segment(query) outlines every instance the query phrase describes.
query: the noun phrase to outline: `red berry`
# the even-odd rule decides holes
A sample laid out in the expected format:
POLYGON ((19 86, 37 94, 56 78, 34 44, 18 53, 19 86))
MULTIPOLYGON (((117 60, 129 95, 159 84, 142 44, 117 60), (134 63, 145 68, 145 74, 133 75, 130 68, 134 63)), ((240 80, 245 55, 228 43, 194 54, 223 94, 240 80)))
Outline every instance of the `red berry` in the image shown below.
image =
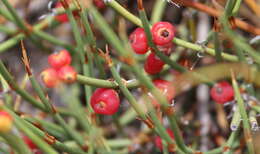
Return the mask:
POLYGON ((106 6, 103 0, 93 0, 94 3, 97 8, 102 9, 106 7, 106 6))
POLYGON ((91 97, 91 105, 94 111, 98 114, 111 115, 118 111, 120 103, 120 100, 118 94, 115 90, 111 89, 103 88, 99 88, 95 90, 95 91, 91 97))
POLYGON ((173 25, 171 23, 167 22, 159 22, 155 23, 152 27, 152 31, 151 29, 153 40, 153 42, 157 45, 165 45, 171 42, 173 39, 175 35, 175 29, 173 25))
POLYGON ((77 77, 77 73, 73 67, 71 66, 68 65, 64 66, 58 70, 58 74, 59 80, 60 78, 63 82, 68 83, 72 83, 76 81, 77 77))
POLYGON ((38 149, 38 148, 29 137, 25 136, 21 137, 23 138, 23 140, 31 150, 38 149))
POLYGON ((160 58, 156 56, 155 53, 150 53, 150 54, 147 58, 144 65, 144 68, 147 73, 152 75, 153 74, 159 73, 162 69, 164 64, 164 62, 159 59, 160 58))
MULTIPOLYGON (((153 84, 161 91, 163 95, 167 97, 167 99, 169 102, 173 100, 171 99, 173 99, 175 95, 175 91, 173 86, 171 82, 165 80, 159 79, 155 79, 157 80, 153 80, 153 84)), ((151 96, 152 102, 155 107, 159 107, 160 106, 159 104, 153 96, 151 96)))
POLYGON ((41 72, 41 76, 42 80, 46 87, 51 88, 55 87, 59 82, 59 80, 58 75, 56 70, 52 68, 49 68, 45 69, 45 70, 41 72))
POLYGON ((218 103, 221 104, 223 104, 234 99, 234 91, 232 86, 226 81, 221 81, 223 82, 216 83, 211 89, 210 94, 213 100, 218 103))
MULTIPOLYGON (((158 136, 156 136, 154 140, 156 147, 162 151, 163 150, 162 139, 158 136)), ((167 129, 167 133, 169 134, 172 139, 174 139, 174 135, 172 131, 169 129, 167 129)))
POLYGON ((173 46, 173 44, 171 41, 170 43, 163 45, 157 45, 157 48, 166 55, 169 56, 171 54, 173 46))
POLYGON ((135 52, 135 53, 140 54, 145 54, 148 50, 148 44, 144 29, 142 28, 138 28, 136 29, 130 34, 129 39, 130 42, 132 47, 135 52))
POLYGON ((9 113, 5 111, 0 111, 0 133, 5 133, 9 132, 12 128, 13 123, 13 119, 9 113))
POLYGON ((48 57, 48 62, 51 66, 52 67, 56 69, 59 69, 64 66, 69 65, 70 65, 71 61, 71 57, 70 53, 66 50, 62 50, 58 52, 56 52, 52 54, 48 57))
MULTIPOLYGON (((60 22, 63 23, 69 22, 67 21, 69 20, 67 15, 65 12, 64 14, 60 14, 55 16, 55 19, 60 22)), ((55 8, 59 8, 63 7, 61 2, 59 1, 58 1, 55 6, 55 8)), ((76 10, 72 12, 75 17, 79 16, 79 12, 76 10)), ((68 3, 70 3, 70 0, 64 0, 68 3)))

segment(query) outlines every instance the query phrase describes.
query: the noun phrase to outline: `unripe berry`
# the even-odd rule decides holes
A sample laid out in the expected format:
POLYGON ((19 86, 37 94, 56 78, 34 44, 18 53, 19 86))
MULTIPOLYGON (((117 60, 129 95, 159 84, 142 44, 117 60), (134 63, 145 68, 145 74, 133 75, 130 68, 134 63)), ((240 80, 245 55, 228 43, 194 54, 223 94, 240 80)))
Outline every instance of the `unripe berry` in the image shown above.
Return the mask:
POLYGON ((0 133, 6 133, 10 131, 11 131, 11 130, 13 123, 13 119, 9 113, 4 111, 0 111, 0 133))
POLYGON ((147 73, 152 75, 160 72, 162 69, 164 65, 164 62, 159 59, 160 58, 156 56, 155 53, 150 53, 150 54, 147 58, 144 65, 144 69, 147 73))
POLYGON ((104 9, 106 6, 103 0, 93 0, 93 2, 97 8, 102 9, 104 9))
POLYGON ((56 69, 59 69, 64 66, 69 65, 70 65, 71 61, 71 56, 69 52, 65 50, 60 50, 62 51, 56 52, 52 54, 48 57, 48 62, 51 66, 52 67, 56 69))
POLYGON ((222 82, 217 83, 211 88, 210 93, 210 94, 212 98, 216 103, 223 104, 234 99, 234 91, 232 86, 226 81, 222 81, 222 82))
POLYGON ((59 80, 58 75, 56 70, 52 68, 49 68, 45 69, 45 70, 41 72, 41 77, 44 84, 47 88, 52 88, 58 85, 59 84, 59 80))
MULTIPOLYGON (((66 13, 62 14, 59 14, 55 16, 55 19, 61 23, 65 23, 69 21, 68 17, 66 13)), ((55 4, 55 8, 59 8, 63 7, 61 2, 59 1, 55 4)), ((75 10, 72 12, 74 16, 75 17, 79 16, 79 12, 76 10, 75 10)), ((64 0, 69 4, 70 2, 70 0, 64 0)))
MULTIPOLYGON (((153 80, 153 84, 160 90, 165 97, 167 97, 167 99, 170 103, 171 102, 175 95, 175 90, 172 83, 168 81, 160 79, 155 79, 157 80, 153 80)), ((152 103, 155 107, 159 107, 160 105, 155 98, 151 95, 150 97, 152 101, 152 103)))
POLYGON ((73 67, 68 65, 66 66, 64 66, 58 70, 58 75, 59 79, 66 83, 72 83, 76 81, 77 77, 77 73, 73 67))
MULTIPOLYGON (((161 150, 162 152, 163 148, 162 141, 161 137, 157 136, 156 136, 154 140, 154 142, 157 148, 161 150)), ((169 134, 172 139, 174 139, 174 136, 173 132, 169 129, 167 129, 167 133, 169 134)))
POLYGON ((91 101, 90 99, 91 105, 95 113, 100 114, 107 115, 111 115, 117 112, 119 108, 120 102, 120 100, 118 94, 115 90, 111 89, 103 88, 97 88, 91 97, 91 101))
POLYGON ((137 28, 130 34, 129 39, 129 40, 133 49, 136 52, 134 53, 141 54, 145 54, 148 50, 148 44, 144 29, 142 28, 137 28))
POLYGON ((173 39, 175 35, 175 29, 173 25, 171 23, 167 22, 159 22, 155 23, 152 27, 151 32, 152 32, 153 42, 157 45, 165 45, 171 42, 173 39))

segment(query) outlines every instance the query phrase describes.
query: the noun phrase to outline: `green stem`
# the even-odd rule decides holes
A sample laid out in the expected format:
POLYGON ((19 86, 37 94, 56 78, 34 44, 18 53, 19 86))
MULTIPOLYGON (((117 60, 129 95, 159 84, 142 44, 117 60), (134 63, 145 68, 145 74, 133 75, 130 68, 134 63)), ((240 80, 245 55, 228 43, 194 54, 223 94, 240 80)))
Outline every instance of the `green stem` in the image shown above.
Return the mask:
MULTIPOLYGON (((81 62, 82 67, 84 76, 88 76, 91 77, 92 75, 93 62, 92 61, 92 55, 91 51, 88 50, 86 53, 87 57, 85 56, 84 43, 84 42, 81 36, 81 33, 71 10, 69 9, 65 9, 65 11, 69 18, 70 23, 72 27, 73 34, 77 44, 77 46, 79 50, 78 55, 81 62), (85 62, 87 61, 88 63, 85 62)), ((87 105, 90 111, 92 110, 90 106, 90 97, 92 94, 92 89, 90 86, 86 85, 84 86, 85 90, 85 96, 87 101, 87 105)), ((82 18, 86 18, 86 20, 83 20, 83 23, 87 24, 86 23, 87 17, 86 17, 84 12, 81 12, 82 18)))
POLYGON ((107 3, 109 7, 110 6, 111 7, 124 17, 133 23, 141 27, 142 27, 142 24, 139 18, 132 14, 123 7, 118 3, 114 0, 111 1, 107 3))
POLYGON ((214 32, 213 36, 214 38, 214 45, 216 56, 217 61, 219 62, 223 61, 222 60, 221 52, 222 53, 221 51, 219 37, 218 32, 214 32))
POLYGON ((14 90, 20 95, 21 95, 21 97, 30 103, 34 106, 44 111, 48 111, 47 110, 42 103, 38 101, 34 98, 28 93, 24 90, 18 86, 18 85, 14 80, 10 73, 8 72, 3 63, 1 59, 0 61, 0 72, 5 80, 8 82, 10 87, 14 90))
POLYGON ((147 119, 145 115, 145 112, 144 111, 138 103, 134 97, 128 89, 124 84, 119 74, 116 69, 112 66, 108 66, 110 67, 110 71, 112 72, 112 75, 117 83, 118 83, 120 89, 124 95, 131 105, 142 119, 145 120, 147 119))
POLYGON ((151 17, 151 23, 154 24, 156 22, 160 21, 162 17, 165 10, 165 9, 167 2, 164 0, 156 0, 156 2, 155 2, 151 17))
POLYGON ((83 147, 85 145, 84 140, 81 135, 68 125, 67 124, 64 120, 60 115, 58 112, 56 112, 54 108, 51 104, 51 103, 46 97, 40 85, 39 84, 35 79, 33 75, 29 76, 32 86, 36 92, 40 99, 43 103, 48 112, 51 113, 55 120, 57 120, 59 123, 67 133, 68 134, 81 146, 83 147))
POLYGON ((236 78, 232 78, 232 82, 235 93, 235 98, 236 98, 240 113, 243 121, 242 120, 244 131, 245 140, 247 144, 249 154, 253 154, 255 153, 254 148, 252 141, 252 135, 250 129, 249 121, 246 111, 243 99, 240 94, 239 88, 237 83, 235 79, 236 78))
MULTIPOLYGON (((85 84, 96 87, 111 88, 118 88, 118 84, 114 81, 105 80, 93 78, 81 75, 78 74, 77 77, 77 81, 82 84, 85 84)), ((134 79, 135 80, 130 80, 126 81, 126 87, 129 88, 136 88, 140 85, 139 81, 138 81, 134 79)))
POLYGON ((32 153, 26 145, 22 140, 22 139, 18 137, 11 133, 0 133, 0 136, 4 138, 6 141, 17 153, 22 154, 32 154, 32 153))

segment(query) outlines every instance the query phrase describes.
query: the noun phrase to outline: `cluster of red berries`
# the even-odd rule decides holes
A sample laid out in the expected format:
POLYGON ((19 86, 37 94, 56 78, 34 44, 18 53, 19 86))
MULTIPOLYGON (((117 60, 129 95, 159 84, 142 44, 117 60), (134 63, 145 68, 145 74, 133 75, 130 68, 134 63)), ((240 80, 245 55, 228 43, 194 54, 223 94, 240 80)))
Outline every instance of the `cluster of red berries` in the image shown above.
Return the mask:
POLYGON ((100 114, 107 115, 111 115, 117 112, 119 108, 120 102, 119 96, 117 92, 113 89, 101 88, 97 88, 99 89, 96 89, 92 96, 90 102, 93 109, 95 113, 100 114))
POLYGON ((41 74, 42 79, 46 87, 51 88, 52 88, 58 85, 60 82, 61 81, 65 83, 73 83, 77 78, 77 73, 73 67, 71 65, 70 67, 71 61, 71 56, 69 52, 65 50, 63 50, 59 51, 59 52, 51 54, 48 58, 48 62, 50 66, 50 67, 44 70, 41 74))
MULTIPOLYGON (((166 55, 169 56, 171 52, 173 46, 172 41, 175 35, 175 28, 171 23, 167 22, 156 22, 152 27, 151 31, 154 44, 156 45, 158 49, 166 55)), ((149 49, 148 41, 145 32, 143 28, 137 28, 130 34, 129 39, 130 42, 132 47, 136 54, 145 54, 149 49)), ((150 74, 154 74, 159 73, 162 69, 164 65, 164 62, 162 61, 152 52, 147 58, 145 62, 144 68, 147 73, 150 74)))
MULTIPOLYGON (((59 21, 61 23, 65 23, 69 21, 68 17, 66 13, 62 14, 60 14, 55 16, 56 21, 59 21)), ((105 8, 105 2, 104 4, 103 0, 93 0, 93 2, 97 8, 101 9, 105 8)), ((62 6, 62 4, 59 0, 57 3, 56 1, 54 8, 61 8, 62 6)), ((77 10, 75 10, 71 13, 73 13, 74 17, 78 17, 79 15, 79 11, 77 10)), ((64 0, 69 4, 72 1, 70 0, 64 0)))
POLYGON ((217 83, 211 88, 210 93, 210 94, 212 98, 215 102, 220 104, 224 104, 228 102, 233 100, 234 98, 234 91, 232 86, 226 81, 222 81, 217 83))

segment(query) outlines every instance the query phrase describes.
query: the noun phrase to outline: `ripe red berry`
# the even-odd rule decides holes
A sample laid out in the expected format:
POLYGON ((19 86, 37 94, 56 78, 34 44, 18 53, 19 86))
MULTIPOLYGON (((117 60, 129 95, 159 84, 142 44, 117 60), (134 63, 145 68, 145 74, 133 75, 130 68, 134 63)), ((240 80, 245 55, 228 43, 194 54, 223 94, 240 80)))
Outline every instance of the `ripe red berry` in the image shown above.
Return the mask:
POLYGON ((147 58, 144 65, 144 68, 147 73, 152 75, 158 73, 162 70, 164 63, 164 62, 159 59, 160 58, 156 56, 155 53, 150 53, 150 54, 147 58))
POLYGON ((58 70, 58 75, 59 79, 66 83, 72 83, 76 81, 77 77, 77 73, 73 67, 68 65, 64 66, 58 70))
POLYGON ((171 23, 167 22, 159 22, 155 23, 152 27, 151 32, 152 32, 153 42, 157 45, 165 45, 171 42, 173 39, 175 35, 175 29, 173 25, 171 23))
MULTIPOLYGON (((162 151, 163 150, 162 139, 158 136, 156 136, 154 140, 154 142, 157 148, 161 150, 162 151)), ((172 139, 174 139, 174 135, 172 131, 169 129, 167 129, 167 133, 169 134, 172 139)))
POLYGON ((97 8, 102 9, 106 7, 106 6, 103 0, 93 0, 93 2, 97 8))
MULTIPOLYGON (((65 13, 63 14, 59 14, 55 16, 55 19, 60 22, 63 23, 69 22, 67 21, 69 20, 67 14, 65 13)), ((59 1, 55 4, 55 8, 59 8, 63 7, 61 2, 59 1)), ((79 16, 79 12, 76 10, 72 12, 75 17, 79 16)), ((69 5, 70 1, 70 0, 66 0, 66 1, 69 5)))
POLYGON ((56 52, 52 54, 48 57, 48 62, 51 66, 52 67, 56 69, 59 69, 64 66, 69 65, 70 65, 71 61, 71 57, 70 53, 66 50, 62 50, 58 52, 56 52))
POLYGON ((42 80, 46 87, 51 88, 52 88, 58 85, 59 81, 58 75, 56 70, 52 68, 49 68, 45 69, 45 70, 41 72, 41 76, 42 80))
POLYGON ((148 50, 148 44, 144 29, 142 28, 137 28, 130 34, 129 39, 129 40, 133 49, 136 52, 134 53, 141 54, 145 54, 148 50))
POLYGON ((157 45, 157 48, 166 55, 169 56, 171 54, 173 46, 173 44, 171 41, 170 43, 163 45, 157 45))
POLYGON ((222 82, 217 83, 211 88, 210 93, 211 96, 214 101, 220 104, 223 104, 234 99, 234 91, 232 86, 226 81, 222 81, 222 82))
POLYGON ((25 136, 22 137, 23 140, 31 150, 38 149, 38 148, 29 137, 25 136))
POLYGON ((117 112, 119 108, 120 102, 120 100, 118 94, 115 90, 111 89, 103 88, 99 88, 95 90, 95 91, 91 97, 91 105, 94 111, 98 114, 111 115, 117 112))
POLYGON ((0 133, 6 133, 10 131, 12 127, 13 123, 13 119, 9 113, 5 111, 0 111, 0 133))
POLYGON ((31 139, 26 136, 23 136, 22 138, 25 143, 30 149, 34 154, 42 154, 42 153, 37 146, 38 145, 35 145, 31 139))
MULTIPOLYGON (((172 101, 173 97, 174 99, 175 94, 175 90, 171 82, 165 80, 159 79, 155 79, 157 80, 153 80, 153 84, 161 91, 163 95, 167 97, 167 99, 169 102, 172 101)), ((151 96, 152 103, 155 107, 159 107, 160 105, 152 95, 151 96)))

